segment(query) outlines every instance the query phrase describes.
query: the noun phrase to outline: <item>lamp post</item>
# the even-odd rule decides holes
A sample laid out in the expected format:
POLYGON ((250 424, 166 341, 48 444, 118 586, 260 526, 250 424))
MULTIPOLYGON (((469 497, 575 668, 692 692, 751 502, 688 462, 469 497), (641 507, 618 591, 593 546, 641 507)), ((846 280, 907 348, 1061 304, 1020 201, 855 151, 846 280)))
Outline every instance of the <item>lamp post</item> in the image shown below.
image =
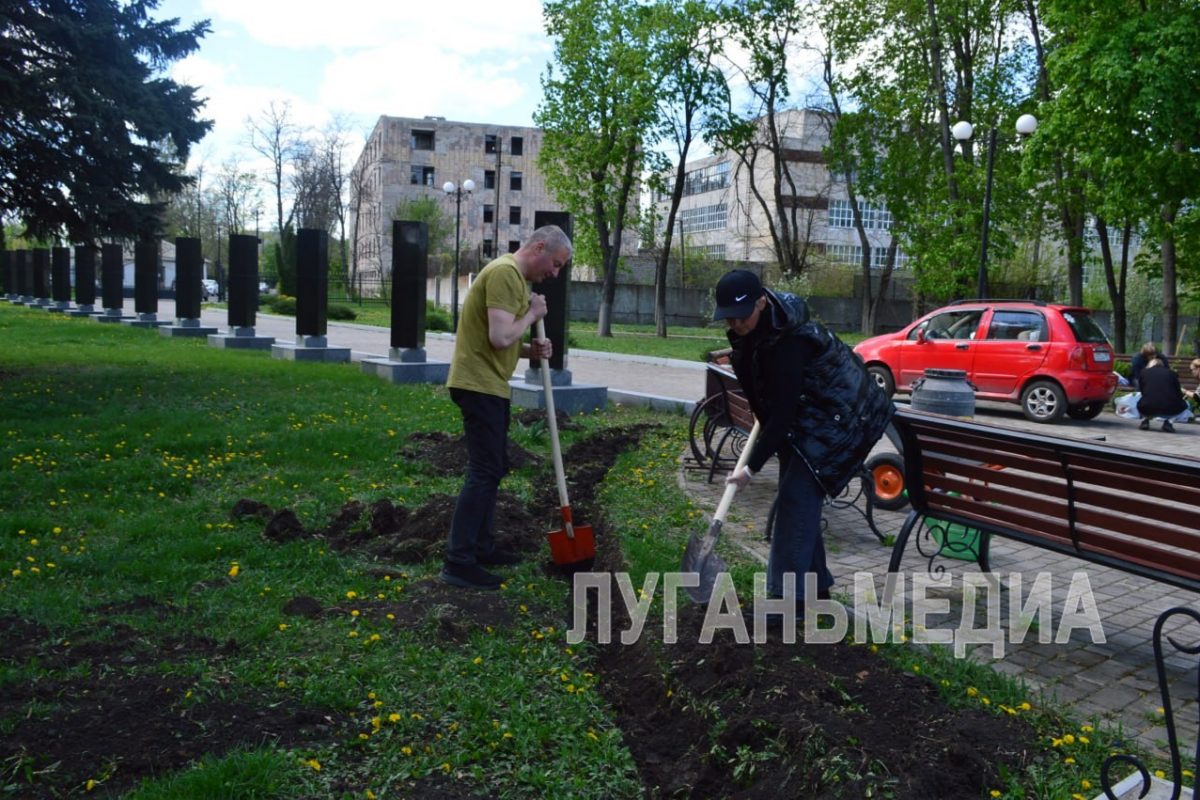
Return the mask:
POLYGON ((457 333, 458 311, 459 307, 458 300, 458 289, 460 269, 460 245, 461 205, 464 194, 469 195, 473 192, 475 185, 471 179, 466 179, 460 187, 450 180, 444 183, 442 188, 446 194, 454 196, 456 205, 455 257, 452 290, 452 327, 457 333))
MULTIPOLYGON (((980 256, 977 280, 977 295, 981 300, 989 296, 987 269, 987 259, 990 211, 994 169, 994 162, 998 136, 997 127, 993 126, 989 131, 986 179, 982 223, 980 256)), ((1032 114, 1023 114, 1017 120, 1015 126, 1016 132, 1021 136, 1031 135, 1037 129, 1038 121, 1032 114)), ((960 121, 950 128, 954 138, 961 142, 965 142, 973 136, 974 128, 970 122, 960 121)))

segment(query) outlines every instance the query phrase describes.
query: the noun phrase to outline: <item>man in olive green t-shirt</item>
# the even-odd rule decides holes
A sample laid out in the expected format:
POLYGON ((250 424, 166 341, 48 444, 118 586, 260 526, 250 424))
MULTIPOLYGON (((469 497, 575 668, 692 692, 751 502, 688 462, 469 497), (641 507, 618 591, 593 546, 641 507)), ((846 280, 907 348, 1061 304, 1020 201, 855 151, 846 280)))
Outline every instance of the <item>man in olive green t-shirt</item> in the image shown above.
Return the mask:
POLYGON ((527 285, 555 277, 572 257, 573 247, 565 233, 556 226, 539 227, 515 253, 503 255, 486 265, 472 284, 462 307, 447 385, 452 399, 462 412, 468 452, 467 475, 455 507, 441 578, 446 583, 467 588, 498 589, 502 579, 483 568, 489 565, 507 565, 519 562, 519 555, 496 548, 494 538, 495 507, 499 484, 508 469, 506 456, 511 397, 509 381, 520 357, 550 358, 552 350, 550 339, 535 339, 529 344, 521 343, 526 331, 547 313, 545 297, 531 293, 527 285))

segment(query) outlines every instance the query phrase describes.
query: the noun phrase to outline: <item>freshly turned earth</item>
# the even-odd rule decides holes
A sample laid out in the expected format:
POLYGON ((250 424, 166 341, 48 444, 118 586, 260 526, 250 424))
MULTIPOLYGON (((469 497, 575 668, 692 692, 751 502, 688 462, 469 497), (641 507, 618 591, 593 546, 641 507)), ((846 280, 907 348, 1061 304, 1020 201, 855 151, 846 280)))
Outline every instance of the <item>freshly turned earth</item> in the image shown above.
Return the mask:
MULTIPOLYGON (((689 606, 680 614, 678 644, 661 645, 651 619, 639 643, 600 645, 594 671, 637 765, 648 797, 974 798, 998 783, 998 767, 1019 772, 1032 757, 1034 734, 1022 721, 973 709, 950 709, 927 679, 897 670, 862 646, 791 644, 739 645, 721 634, 707 646, 697 641, 704 610, 689 606)), ((137 613, 161 618, 183 611, 144 597, 122 606, 96 607, 100 622, 78 631, 50 631, 34 620, 0 615, 0 666, 37 661, 50 676, 22 685, 8 685, 0 695, 0 719, 18 721, 0 740, 0 785, 17 784, 20 797, 55 797, 80 793, 86 780, 106 778, 89 796, 117 796, 145 777, 182 769, 197 759, 272 740, 287 748, 347 740, 352 721, 330 711, 297 705, 284 689, 268 696, 231 687, 222 700, 186 698, 196 679, 183 666, 201 659, 217 672, 221 660, 238 656, 239 643, 202 638, 170 639, 137 632, 117 618, 137 613), (22 776, 37 773, 32 787, 22 776)), ((456 499, 442 494, 413 509, 382 499, 370 504, 348 503, 319 528, 307 529, 293 512, 243 498, 230 512, 236 517, 261 519, 264 536, 276 542, 319 537, 336 550, 358 552, 378 563, 370 572, 397 574, 404 565, 439 558, 456 499)), ((400 625, 432 625, 440 647, 466 641, 473 628, 512 626, 517 615, 495 594, 457 590, 425 580, 384 601, 359 600, 354 607, 367 616, 393 614, 400 625)), ((646 426, 593 434, 565 453, 575 519, 592 524, 598 540, 597 571, 620 571, 624 563, 618 537, 595 502, 595 490, 622 451, 636 447, 646 426)), ((532 508, 502 492, 496 509, 499 545, 545 560, 549 574, 562 574, 548 562, 544 532, 560 526, 555 484, 549 476, 532 508)), ((461 473, 466 457, 462 438, 427 433, 410 438, 401 453, 438 474, 461 473)), ((474 796, 479 787, 461 787, 448 778, 430 778, 405 787, 412 796, 440 799, 474 796)), ((348 614, 350 610, 300 596, 283 599, 283 614, 311 618, 348 614)), ((509 443, 510 461, 540 465, 545 461, 509 443)), ((571 612, 565 590, 563 607, 556 612, 565 627, 571 612)), ((542 412, 524 412, 518 424, 537 424, 542 412)), ((192 586, 192 592, 221 591, 223 583, 192 586)), ((361 795, 363 787, 348 785, 337 789, 361 795)))

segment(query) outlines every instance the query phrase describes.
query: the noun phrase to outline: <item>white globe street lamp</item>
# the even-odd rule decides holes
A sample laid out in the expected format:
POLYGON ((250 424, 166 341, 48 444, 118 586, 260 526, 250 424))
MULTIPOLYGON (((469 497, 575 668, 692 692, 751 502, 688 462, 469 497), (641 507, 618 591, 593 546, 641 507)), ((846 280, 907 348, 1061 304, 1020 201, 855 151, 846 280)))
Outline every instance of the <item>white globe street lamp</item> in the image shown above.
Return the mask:
MULTIPOLYGON (((988 297, 987 257, 990 209, 994 169, 994 161, 997 142, 997 127, 993 126, 989 132, 986 182, 982 223, 980 257, 977 280, 977 295, 980 300, 988 297)), ((1017 120, 1015 126, 1016 132, 1022 137, 1030 135, 1035 132, 1038 124, 1036 117, 1031 114, 1023 114, 1017 120)), ((964 142, 972 138, 974 127, 970 122, 964 120, 956 123, 951 127, 951 133, 956 140, 964 142)))
POLYGON ((450 181, 445 182, 442 188, 446 194, 454 196, 456 204, 455 258, 452 291, 452 328, 457 334, 458 313, 459 309, 458 292, 460 269, 460 228, 462 199, 464 194, 469 195, 475 190, 475 184, 473 180, 467 178, 459 188, 454 182, 450 181))

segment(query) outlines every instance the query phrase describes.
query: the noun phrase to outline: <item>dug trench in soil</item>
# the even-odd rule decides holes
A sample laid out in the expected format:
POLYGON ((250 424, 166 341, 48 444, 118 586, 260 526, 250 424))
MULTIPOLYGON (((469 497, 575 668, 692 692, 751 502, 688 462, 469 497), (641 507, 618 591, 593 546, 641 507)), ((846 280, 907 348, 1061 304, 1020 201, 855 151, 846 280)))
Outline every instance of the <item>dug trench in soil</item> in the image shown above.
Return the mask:
MULTIPOLYGON (((950 708, 928 679, 898 670, 865 646, 848 644, 737 644, 730 633, 718 634, 710 644, 699 643, 704 609, 690 605, 680 612, 677 644, 667 645, 649 640, 657 635, 649 621, 642 637, 632 645, 620 645, 619 633, 629 622, 619 601, 613 609, 613 644, 598 645, 598 687, 613 709, 649 797, 821 798, 883 796, 918 799, 980 797, 986 788, 998 786, 1000 767, 1019 772, 1031 759, 1037 735, 1022 721, 977 710, 950 708)), ((595 489, 607 468, 640 437, 600 435, 581 445, 567 460, 585 473, 574 475, 576 515, 594 524, 599 545, 595 571, 617 572, 626 569, 618 535, 610 529, 595 502, 595 489)))
MULTIPOLYGON (((162 667, 196 659, 216 664, 239 651, 236 641, 220 643, 205 637, 156 640, 117 620, 93 622, 87 629, 57 636, 37 623, 10 616, 0 618, 0 666, 39 663, 44 675, 32 681, 6 685, 0 695, 0 718, 13 724, 0 739, 0 787, 22 798, 51 798, 84 793, 87 780, 98 781, 88 796, 111 797, 129 790, 141 779, 180 770, 203 756, 211 757, 273 741, 285 747, 323 744, 344 735, 345 720, 330 712, 299 706, 284 696, 265 696, 229 688, 214 696, 195 690, 199 678, 162 667)), ((124 613, 145 611, 158 617, 172 610, 143 597, 114 610, 124 613)))

